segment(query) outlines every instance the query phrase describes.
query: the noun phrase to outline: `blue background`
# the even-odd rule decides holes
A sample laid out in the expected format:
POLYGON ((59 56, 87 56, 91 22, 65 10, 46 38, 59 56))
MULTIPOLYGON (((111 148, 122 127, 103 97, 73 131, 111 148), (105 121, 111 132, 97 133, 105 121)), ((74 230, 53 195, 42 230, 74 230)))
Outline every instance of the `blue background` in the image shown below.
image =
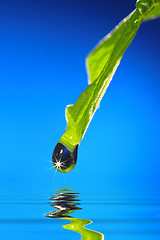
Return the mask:
POLYGON ((135 0, 115 0, 111 1, 95 0, 66 1, 44 0, 4 1, 0 0, 0 158, 0 239, 39 239, 43 238, 64 239, 79 238, 78 234, 62 231, 61 225, 66 224, 54 219, 46 220, 43 214, 53 211, 47 203, 50 194, 62 187, 67 187, 79 192, 83 210, 73 215, 82 218, 95 220, 91 228, 106 234, 109 239, 141 239, 143 232, 143 239, 159 239, 159 226, 156 219, 160 218, 160 210, 158 205, 145 205, 114 205, 103 205, 102 202, 123 201, 137 201, 144 202, 153 200, 157 203, 159 197, 160 175, 160 80, 159 62, 160 46, 160 19, 153 20, 142 24, 134 40, 127 50, 113 79, 79 147, 77 166, 68 174, 55 173, 52 162, 52 151, 66 128, 65 111, 66 105, 74 103, 83 90, 87 87, 87 76, 85 66, 85 58, 92 48, 124 18, 135 8, 135 0), (131 220, 111 222, 106 219, 118 219, 126 218, 131 220), (144 222, 133 222, 132 218, 145 219, 144 222), (135 228, 140 234, 140 238, 135 234, 135 228), (149 226, 145 220, 149 217, 149 226), (146 231, 150 231, 148 236, 146 231))
POLYGON ((1 151, 0 172, 0 187, 1 193, 14 192, 51 192, 59 186, 68 186, 80 192, 97 189, 144 189, 151 190, 159 188, 160 180, 160 153, 159 149, 160 143, 160 84, 159 79, 160 19, 143 23, 131 45, 127 50, 117 71, 79 147, 77 166, 72 172, 66 174, 56 173, 52 166, 51 158, 54 147, 65 130, 66 125, 65 114, 66 105, 74 103, 83 90, 87 87, 87 76, 85 66, 85 58, 92 48, 125 17, 135 8, 135 1, 108 1, 96 0, 66 1, 62 0, 56 1, 45 0, 9 1, 0 1, 0 147, 1 151))

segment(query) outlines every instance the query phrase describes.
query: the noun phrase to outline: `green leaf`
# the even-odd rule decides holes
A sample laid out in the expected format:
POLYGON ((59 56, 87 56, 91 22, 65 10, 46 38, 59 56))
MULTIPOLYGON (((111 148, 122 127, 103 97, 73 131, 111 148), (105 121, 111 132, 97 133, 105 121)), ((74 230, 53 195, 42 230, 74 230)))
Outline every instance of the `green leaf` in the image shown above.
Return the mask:
POLYGON ((76 145, 80 143, 96 110, 97 109, 102 98, 107 89, 118 66, 124 53, 132 41, 138 30, 142 22, 160 16, 160 0, 139 0, 136 4, 136 8, 131 14, 121 21, 119 25, 115 27, 113 31, 106 36, 95 48, 89 55, 86 61, 88 73, 89 80, 89 84, 87 88, 82 93, 74 105, 67 106, 66 111, 67 128, 65 132, 59 141, 67 147, 71 149, 74 149, 76 145))
POLYGON ((76 218, 66 217, 62 218, 65 220, 69 220, 71 222, 66 225, 63 225, 62 227, 69 230, 76 232, 81 234, 82 237, 81 240, 103 240, 104 238, 103 234, 100 233, 89 229, 85 228, 85 226, 91 223, 92 223, 92 221, 84 219, 76 218))

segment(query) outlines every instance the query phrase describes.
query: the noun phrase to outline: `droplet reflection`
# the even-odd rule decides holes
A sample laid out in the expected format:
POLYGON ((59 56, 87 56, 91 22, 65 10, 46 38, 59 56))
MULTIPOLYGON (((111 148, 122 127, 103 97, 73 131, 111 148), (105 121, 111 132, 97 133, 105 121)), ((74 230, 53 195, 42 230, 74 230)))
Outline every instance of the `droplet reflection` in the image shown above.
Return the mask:
POLYGON ((51 203, 51 206, 57 209, 53 212, 48 213, 46 216, 52 218, 56 218, 68 220, 70 221, 70 223, 62 226, 64 228, 81 234, 82 238, 82 239, 93 240, 102 240, 104 239, 104 235, 98 232, 91 230, 88 229, 83 226, 85 226, 93 222, 85 219, 75 218, 68 215, 69 214, 73 213, 74 211, 82 209, 82 208, 76 206, 76 205, 80 205, 80 203, 78 199, 76 199, 79 193, 67 192, 63 190, 63 192, 59 192, 51 196, 49 203, 51 203))
POLYGON ((49 217, 54 218, 58 218, 69 217, 68 215, 69 213, 73 213, 75 210, 79 210, 82 209, 76 206, 80 204, 78 199, 74 199, 77 197, 78 193, 74 193, 62 192, 61 193, 57 193, 51 196, 49 203, 51 203, 51 206, 55 208, 57 208, 57 210, 53 212, 47 214, 46 216, 49 217))
POLYGON ((68 172, 72 170, 75 166, 76 165, 77 157, 78 145, 76 146, 74 150, 71 150, 61 143, 59 141, 55 148, 53 152, 52 158, 53 164, 56 169, 61 172, 68 172))

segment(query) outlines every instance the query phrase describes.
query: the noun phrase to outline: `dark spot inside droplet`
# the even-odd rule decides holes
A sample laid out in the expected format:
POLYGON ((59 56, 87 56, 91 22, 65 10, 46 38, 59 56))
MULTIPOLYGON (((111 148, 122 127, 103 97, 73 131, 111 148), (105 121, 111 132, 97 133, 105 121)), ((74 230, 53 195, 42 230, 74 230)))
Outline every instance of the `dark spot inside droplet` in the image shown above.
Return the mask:
POLYGON ((77 159, 78 144, 73 150, 72 150, 68 148, 64 145, 62 143, 58 143, 55 148, 53 152, 52 158, 53 164, 56 169, 61 172, 67 172, 71 171, 74 167, 76 163, 77 159))

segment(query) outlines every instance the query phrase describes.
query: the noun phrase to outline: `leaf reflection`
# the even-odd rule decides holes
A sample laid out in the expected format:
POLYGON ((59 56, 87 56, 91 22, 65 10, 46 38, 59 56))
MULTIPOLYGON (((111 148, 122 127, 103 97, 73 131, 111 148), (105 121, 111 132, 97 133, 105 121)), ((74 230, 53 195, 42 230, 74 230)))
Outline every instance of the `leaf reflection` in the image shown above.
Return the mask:
POLYGON ((80 200, 76 198, 78 197, 79 193, 74 193, 70 191, 72 190, 67 191, 64 189, 59 192, 56 192, 53 196, 52 194, 49 203, 51 203, 51 206, 57 209, 53 212, 48 213, 46 216, 51 218, 55 218, 69 220, 70 222, 71 223, 61 226, 64 228, 81 234, 82 238, 80 239, 85 240, 103 240, 104 238, 103 234, 100 233, 83 227, 93 222, 90 220, 75 218, 68 215, 70 214, 77 210, 81 210, 83 208, 78 207, 80 204, 80 200))

